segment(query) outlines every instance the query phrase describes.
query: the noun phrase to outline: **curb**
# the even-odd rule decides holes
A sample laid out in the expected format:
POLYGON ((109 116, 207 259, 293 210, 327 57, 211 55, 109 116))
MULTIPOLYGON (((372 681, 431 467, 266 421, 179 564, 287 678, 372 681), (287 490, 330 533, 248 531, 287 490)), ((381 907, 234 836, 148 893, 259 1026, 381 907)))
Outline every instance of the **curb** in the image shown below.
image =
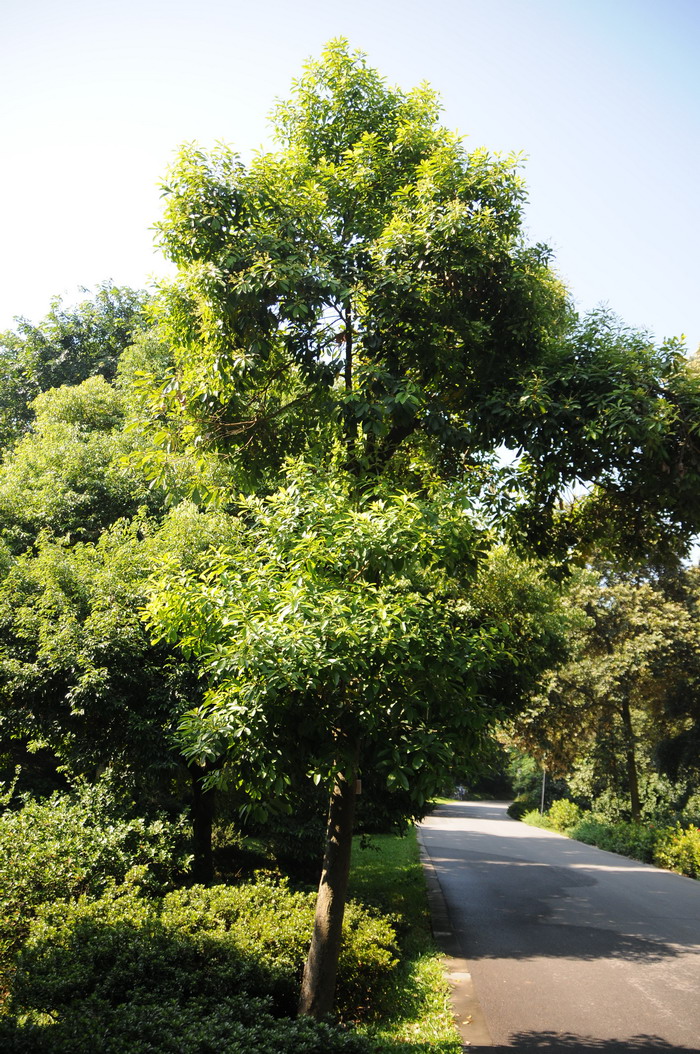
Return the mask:
POLYGON ((443 969, 451 990, 451 1000, 454 1020, 462 1042, 464 1052, 481 1047, 490 1047, 494 1045, 475 991, 468 961, 461 957, 451 924, 448 909, 434 864, 423 839, 421 829, 416 827, 421 861, 425 876, 433 937, 442 956, 443 969))

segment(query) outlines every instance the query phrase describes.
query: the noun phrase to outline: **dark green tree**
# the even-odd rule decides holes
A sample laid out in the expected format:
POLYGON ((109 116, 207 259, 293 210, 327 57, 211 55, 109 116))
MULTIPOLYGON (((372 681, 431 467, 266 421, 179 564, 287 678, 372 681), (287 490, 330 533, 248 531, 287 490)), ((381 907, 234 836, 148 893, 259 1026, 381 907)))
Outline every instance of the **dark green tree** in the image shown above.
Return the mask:
POLYGON ((697 570, 681 571, 673 575, 622 575, 607 568, 604 572, 589 570, 577 576, 570 589, 568 602, 574 610, 567 661, 547 676, 542 694, 514 722, 519 743, 545 762, 549 770, 568 778, 573 789, 593 803, 602 797, 619 806, 621 813, 639 821, 643 809, 657 806, 656 796, 646 803, 642 787, 659 769, 679 783, 662 806, 680 808, 697 788, 697 764, 688 748, 696 734, 700 690, 700 640, 697 617, 697 570))

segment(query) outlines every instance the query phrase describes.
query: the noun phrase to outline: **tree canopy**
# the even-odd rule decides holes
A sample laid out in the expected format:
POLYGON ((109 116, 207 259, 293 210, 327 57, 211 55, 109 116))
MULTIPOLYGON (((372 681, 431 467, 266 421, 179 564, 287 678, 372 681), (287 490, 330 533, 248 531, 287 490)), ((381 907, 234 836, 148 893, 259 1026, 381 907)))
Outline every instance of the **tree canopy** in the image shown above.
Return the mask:
MULTIPOLYGON (((153 480, 166 479, 169 458, 191 454, 201 479, 192 481, 199 500, 215 500, 238 519, 237 542, 216 553, 203 577, 172 570, 154 586, 151 610, 155 630, 201 663, 207 686, 205 705, 186 717, 180 728, 192 756, 225 756, 258 796, 282 785, 301 764, 332 788, 328 844, 301 1009, 321 1015, 330 1009, 358 768, 369 762, 418 795, 430 793, 447 749, 468 748, 476 731, 504 709, 485 684, 484 670, 517 666, 516 621, 470 620, 475 567, 500 536, 560 557, 596 537, 623 552, 680 548, 700 521, 697 484, 700 381, 673 340, 657 348, 643 335, 627 331, 606 314, 579 319, 543 245, 527 245, 522 226, 525 191, 516 160, 471 150, 438 123, 439 100, 426 86, 407 92, 392 87, 341 39, 310 63, 273 115, 279 150, 259 154, 247 167, 227 146, 207 154, 195 146, 184 147, 167 181, 160 241, 179 273, 160 293, 158 325, 174 356, 171 367, 142 380, 142 426, 162 448, 142 460, 153 480)), ((556 648, 554 632, 531 663, 532 677, 556 648)))

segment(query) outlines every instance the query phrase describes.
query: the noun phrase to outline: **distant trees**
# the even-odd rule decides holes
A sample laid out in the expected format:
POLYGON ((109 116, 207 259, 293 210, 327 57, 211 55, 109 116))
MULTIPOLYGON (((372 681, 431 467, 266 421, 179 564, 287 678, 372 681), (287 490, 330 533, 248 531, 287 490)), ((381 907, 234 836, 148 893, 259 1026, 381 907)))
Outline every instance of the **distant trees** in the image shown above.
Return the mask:
POLYGON ((16 329, 0 334, 0 447, 4 447, 24 433, 32 420, 31 402, 42 392, 64 385, 76 385, 93 376, 102 376, 108 381, 114 380, 120 355, 146 325, 145 311, 149 298, 146 293, 104 282, 91 298, 74 307, 64 307, 61 298, 55 298, 46 317, 38 325, 18 318, 16 329))
POLYGON ((697 569, 659 575, 622 575, 607 568, 601 572, 588 571, 577 577, 568 601, 580 614, 570 641, 570 659, 546 677, 544 694, 514 722, 520 742, 546 763, 547 769, 568 778, 572 791, 600 807, 603 802, 638 821, 644 807, 681 808, 700 786, 700 770, 696 749, 700 719, 700 633, 698 620, 700 597, 697 569), (657 786, 660 775, 668 777, 675 783, 663 792, 657 786))

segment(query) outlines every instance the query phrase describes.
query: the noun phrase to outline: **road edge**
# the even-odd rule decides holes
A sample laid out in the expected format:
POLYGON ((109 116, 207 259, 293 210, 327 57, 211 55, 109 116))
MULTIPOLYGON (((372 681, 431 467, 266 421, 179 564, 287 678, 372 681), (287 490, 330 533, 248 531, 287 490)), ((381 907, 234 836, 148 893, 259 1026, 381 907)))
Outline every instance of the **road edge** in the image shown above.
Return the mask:
POLYGON ((418 825, 416 829, 421 861, 425 878, 433 937, 442 956, 443 969, 450 988, 453 1017, 465 1050, 480 1047, 492 1047, 494 1044, 474 988, 469 962, 454 953, 458 950, 446 903, 435 866, 423 839, 421 830, 418 825))

